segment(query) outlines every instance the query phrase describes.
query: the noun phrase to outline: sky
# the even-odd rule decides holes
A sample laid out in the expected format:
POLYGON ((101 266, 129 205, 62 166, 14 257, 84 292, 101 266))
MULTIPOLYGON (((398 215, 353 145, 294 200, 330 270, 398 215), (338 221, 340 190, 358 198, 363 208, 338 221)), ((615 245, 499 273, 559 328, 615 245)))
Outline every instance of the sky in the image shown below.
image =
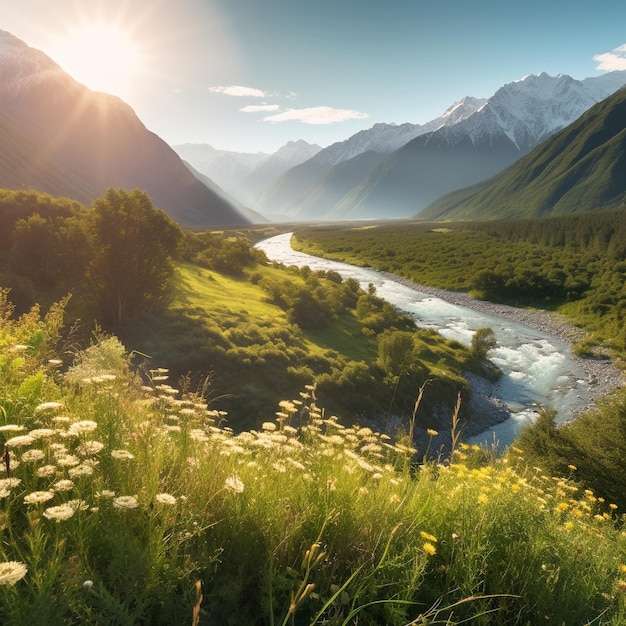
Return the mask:
POLYGON ((551 75, 566 74, 579 79, 626 67, 626 1, 530 0, 523 2, 478 0, 176 0, 3 0, 0 10, 0 27, 51 57, 71 75, 91 88, 115 94, 131 105, 144 124, 171 145, 202 142, 223 150, 272 153, 289 141, 302 139, 326 147, 378 122, 423 124, 441 115, 452 104, 466 96, 489 97, 503 84, 545 71, 551 75))

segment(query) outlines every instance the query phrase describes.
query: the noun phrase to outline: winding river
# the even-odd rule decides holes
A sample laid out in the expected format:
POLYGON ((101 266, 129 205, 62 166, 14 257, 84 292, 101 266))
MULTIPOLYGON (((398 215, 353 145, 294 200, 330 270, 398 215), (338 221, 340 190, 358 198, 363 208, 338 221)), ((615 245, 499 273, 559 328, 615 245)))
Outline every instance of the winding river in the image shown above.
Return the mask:
POLYGON ((592 396, 587 374, 572 354, 569 344, 561 339, 504 318, 456 305, 423 293, 391 279, 375 270, 312 256, 293 250, 290 245, 291 232, 260 241, 256 246, 264 251, 269 259, 286 265, 307 266, 314 270, 334 270, 344 277, 356 279, 365 289, 371 282, 376 288, 377 294, 403 311, 412 315, 419 326, 437 329, 445 337, 457 340, 469 346, 474 331, 482 327, 490 327, 495 333, 498 345, 490 354, 490 358, 504 373, 496 388, 496 394, 511 410, 511 418, 475 438, 477 442, 497 440, 503 446, 512 442, 523 425, 534 419, 540 406, 556 409, 563 419, 590 403, 592 396))

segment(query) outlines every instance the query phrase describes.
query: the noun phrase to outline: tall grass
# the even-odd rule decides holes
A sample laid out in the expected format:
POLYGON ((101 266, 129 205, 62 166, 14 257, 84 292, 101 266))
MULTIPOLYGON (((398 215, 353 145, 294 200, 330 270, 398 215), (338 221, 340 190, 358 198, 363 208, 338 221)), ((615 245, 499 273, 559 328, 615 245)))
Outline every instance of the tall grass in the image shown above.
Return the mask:
POLYGON ((282 402, 276 415, 259 418, 260 429, 237 433, 228 428, 227 417, 198 396, 171 386, 165 370, 148 371, 142 380, 132 372, 123 347, 115 337, 99 337, 93 345, 64 364, 42 348, 56 337, 50 318, 13 321, 5 316, 0 324, 0 436, 5 452, 0 489, 0 622, 11 624, 453 624, 470 622, 476 624, 618 624, 626 621, 626 539, 619 529, 620 513, 594 493, 581 491, 569 477, 550 477, 532 468, 521 471, 518 451, 494 461, 486 450, 458 442, 452 464, 414 463, 420 452, 364 427, 345 425, 319 408, 314 385, 304 390, 298 398, 282 402))

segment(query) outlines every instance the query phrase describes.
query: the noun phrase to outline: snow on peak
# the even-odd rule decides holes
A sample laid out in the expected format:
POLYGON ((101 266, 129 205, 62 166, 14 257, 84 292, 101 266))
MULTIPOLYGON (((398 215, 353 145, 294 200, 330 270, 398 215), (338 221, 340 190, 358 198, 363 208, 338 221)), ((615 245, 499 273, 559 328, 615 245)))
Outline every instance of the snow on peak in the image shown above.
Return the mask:
POLYGON ((347 139, 333 144, 322 150, 313 157, 317 162, 332 166, 368 151, 372 151, 382 154, 388 154, 401 147, 423 132, 421 125, 407 123, 399 124, 376 123, 369 128, 358 132, 347 139))
MULTIPOLYGON (((477 142, 482 134, 493 134, 503 132, 521 150, 525 151, 544 140, 549 136, 574 121, 593 105, 609 95, 611 91, 605 84, 587 85, 563 73, 553 77, 545 72, 536 75, 532 74, 502 86, 488 101, 480 111, 482 115, 480 124, 475 119, 472 140, 477 142)), ((625 71, 622 84, 626 83, 625 71)))

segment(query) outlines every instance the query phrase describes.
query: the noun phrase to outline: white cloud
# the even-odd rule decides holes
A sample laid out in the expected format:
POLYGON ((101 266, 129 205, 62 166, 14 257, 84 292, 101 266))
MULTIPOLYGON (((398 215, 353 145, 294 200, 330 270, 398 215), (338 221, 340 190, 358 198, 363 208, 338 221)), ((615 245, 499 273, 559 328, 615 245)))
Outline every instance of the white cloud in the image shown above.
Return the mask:
POLYGON ((299 121, 306 124, 319 125, 347 121, 355 119, 365 119, 370 115, 353 110, 338 109, 324 106, 299 109, 289 109, 283 112, 277 114, 264 117, 263 121, 275 122, 292 121, 299 121))
POLYGON ((597 69, 600 70, 610 71, 617 70, 626 70, 626 44, 623 44, 610 52, 599 54, 594 56, 593 59, 599 63, 597 69))
POLYGON ((258 112, 275 111, 280 109, 280 106, 276 104, 265 104, 261 105, 251 105, 238 109, 242 112, 251 113, 258 112))
POLYGON ((265 97, 269 94, 261 90, 249 87, 237 85, 232 85, 230 86, 219 86, 209 87, 209 90, 215 93, 219 93, 232 96, 241 97, 265 97))

